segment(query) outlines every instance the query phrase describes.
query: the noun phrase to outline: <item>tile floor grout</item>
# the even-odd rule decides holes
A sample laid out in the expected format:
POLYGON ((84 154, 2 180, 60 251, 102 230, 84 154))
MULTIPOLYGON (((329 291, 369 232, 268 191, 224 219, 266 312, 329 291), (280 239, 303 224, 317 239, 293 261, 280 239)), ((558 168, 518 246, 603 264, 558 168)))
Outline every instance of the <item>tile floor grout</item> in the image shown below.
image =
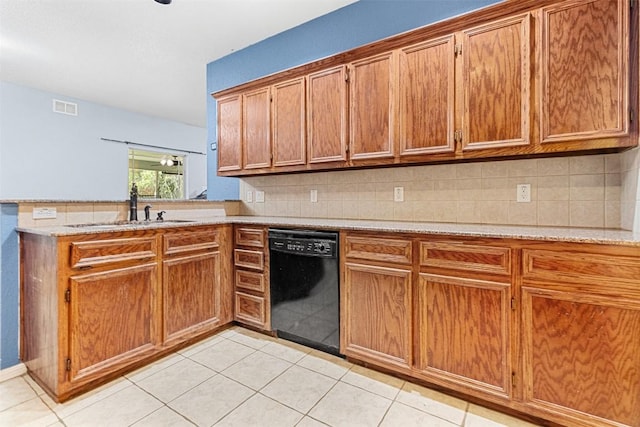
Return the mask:
POLYGON ((238 327, 232 327, 200 342, 171 354, 147 366, 121 376, 109 383, 62 404, 56 403, 27 375, 0 382, 0 425, 44 427, 107 426, 143 427, 148 426, 260 426, 337 427, 357 425, 381 427, 397 426, 478 427, 533 427, 530 423, 415 384, 408 381, 369 369, 341 358, 238 327))

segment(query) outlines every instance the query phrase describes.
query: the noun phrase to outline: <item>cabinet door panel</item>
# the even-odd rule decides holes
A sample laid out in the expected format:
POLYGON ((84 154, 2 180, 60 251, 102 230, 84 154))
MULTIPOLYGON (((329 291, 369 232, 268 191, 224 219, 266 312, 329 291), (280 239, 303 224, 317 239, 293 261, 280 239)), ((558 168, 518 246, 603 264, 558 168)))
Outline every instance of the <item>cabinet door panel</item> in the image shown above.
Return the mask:
POLYGON ((81 380, 85 377, 95 377, 120 367, 147 352, 153 352, 157 343, 157 328, 154 305, 157 297, 157 264, 144 265, 79 276, 70 277, 70 339, 71 381, 81 380))
POLYGON ((217 114, 218 126, 218 172, 231 171, 241 170, 242 154, 241 148, 242 144, 242 104, 240 95, 232 95, 219 100, 217 106, 218 110, 217 114))
POLYGON ((454 39, 451 35, 400 50, 399 58, 400 116, 400 155, 412 155, 442 152, 450 152, 454 150, 453 132, 454 122, 454 39))
POLYGON ((526 14, 480 26, 463 32, 463 77, 464 83, 463 150, 489 148, 529 144, 530 138, 530 15, 526 14))
POLYGON ((338 162, 346 162, 347 140, 347 102, 346 69, 344 65, 309 75, 307 96, 308 154, 309 163, 338 162))
POLYGON ((628 128, 628 48, 627 44, 628 30, 628 3, 621 0, 594 0, 590 1, 568 1, 543 9, 542 13, 541 46, 542 55, 541 86, 542 93, 541 130, 542 142, 597 138, 626 135, 628 128))
POLYGON ((510 394, 511 365, 510 356, 510 284, 426 274, 421 274, 418 287, 419 357, 418 366, 421 372, 428 376, 468 386, 506 397, 510 394))
POLYGON ((640 418, 640 369, 640 304, 627 299, 583 294, 574 289, 567 292, 544 289, 534 283, 526 283, 523 292, 525 399, 533 406, 579 418, 590 423, 598 417, 620 423, 614 425, 637 425, 640 418))
POLYGON ((395 91, 394 78, 395 74, 393 53, 388 53, 352 63, 350 67, 350 96, 351 100, 350 109, 350 156, 352 160, 361 160, 381 158, 393 158, 394 154, 395 122, 395 112, 394 97, 395 91))
POLYGON ((270 100, 269 87, 244 94, 242 103, 243 113, 243 137, 242 141, 244 160, 244 169, 269 168, 271 165, 271 146, 270 123, 270 100))
POLYGON ((342 334, 344 354, 406 370, 411 364, 411 274, 410 270, 347 263, 345 267, 345 296, 342 303, 344 308, 343 323, 345 329, 342 334))
POLYGON ((183 338, 185 334, 191 334, 216 325, 219 321, 220 303, 220 285, 219 281, 220 273, 220 256, 218 252, 214 252, 167 260, 163 262, 164 336, 165 342, 174 339, 183 338))
POLYGON ((279 84, 273 85, 273 166, 279 166, 304 165, 306 161, 305 126, 305 77, 279 84))

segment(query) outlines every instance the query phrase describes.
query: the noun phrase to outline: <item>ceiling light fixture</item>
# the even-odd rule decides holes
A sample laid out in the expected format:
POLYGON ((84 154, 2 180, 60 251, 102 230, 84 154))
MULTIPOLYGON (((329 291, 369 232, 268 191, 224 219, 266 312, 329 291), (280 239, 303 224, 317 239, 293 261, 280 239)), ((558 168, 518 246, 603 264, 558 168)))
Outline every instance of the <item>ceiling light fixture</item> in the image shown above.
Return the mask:
POLYGON ((172 0, 154 0, 158 3, 168 5, 166 4, 170 4, 172 0))

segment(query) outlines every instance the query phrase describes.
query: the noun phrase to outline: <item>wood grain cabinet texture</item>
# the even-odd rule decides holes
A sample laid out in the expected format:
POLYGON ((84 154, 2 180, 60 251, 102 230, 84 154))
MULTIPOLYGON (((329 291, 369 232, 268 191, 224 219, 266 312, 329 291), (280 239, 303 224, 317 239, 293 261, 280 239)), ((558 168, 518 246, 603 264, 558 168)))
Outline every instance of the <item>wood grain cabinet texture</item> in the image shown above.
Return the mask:
POLYGON ((235 273, 234 316, 235 320, 243 324, 264 330, 270 330, 270 297, 268 252, 266 228, 236 225, 234 229, 234 259, 235 273))
POLYGON ((400 372, 409 372, 412 362, 412 328, 411 319, 412 291, 411 242, 403 239, 387 239, 364 235, 349 235, 343 238, 344 256, 343 282, 341 288, 341 318, 343 318, 341 336, 341 351, 346 355, 384 366, 400 372))
POLYGON ((232 226, 224 225, 160 230, 133 231, 56 237, 21 233, 21 358, 34 378, 57 400, 63 401, 192 341, 203 337, 232 320, 232 288, 230 247, 232 226))
POLYGON ((526 0, 518 2, 506 2, 406 33, 216 93, 220 145, 236 145, 219 151, 219 175, 239 175, 409 164, 592 151, 605 152, 636 146, 638 89, 637 60, 630 43, 637 38, 637 12, 630 12, 630 0, 526 0), (232 114, 237 108, 238 97, 242 97, 242 118, 232 114), (244 165, 237 167, 238 153, 244 154, 244 165), (243 131, 241 141, 237 136, 238 123, 243 131), (273 99, 271 111, 268 107, 269 92, 273 99))
POLYGON ((341 299, 342 333, 341 351, 351 359, 367 363, 440 387, 561 425, 592 426, 640 426, 640 305, 640 251, 635 246, 435 236, 387 234, 349 231, 342 235, 343 278, 341 299))

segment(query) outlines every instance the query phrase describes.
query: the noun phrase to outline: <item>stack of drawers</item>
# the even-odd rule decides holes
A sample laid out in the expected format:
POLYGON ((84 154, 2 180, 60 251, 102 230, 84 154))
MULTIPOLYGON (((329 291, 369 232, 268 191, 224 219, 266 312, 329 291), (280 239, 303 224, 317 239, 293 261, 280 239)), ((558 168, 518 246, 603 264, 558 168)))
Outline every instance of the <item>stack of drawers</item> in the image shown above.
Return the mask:
POLYGON ((235 320, 243 324, 256 327, 260 329, 269 330, 269 286, 268 253, 265 249, 267 231, 264 227, 242 226, 236 226, 234 230, 235 299, 235 320))

